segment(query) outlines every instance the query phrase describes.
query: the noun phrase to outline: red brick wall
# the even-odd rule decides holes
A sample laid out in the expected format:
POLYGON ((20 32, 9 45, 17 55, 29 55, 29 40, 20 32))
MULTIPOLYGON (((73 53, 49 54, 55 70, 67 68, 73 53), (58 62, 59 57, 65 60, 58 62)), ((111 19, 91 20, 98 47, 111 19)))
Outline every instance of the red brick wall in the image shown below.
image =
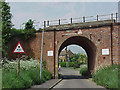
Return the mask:
POLYGON ((118 27, 118 61, 120 65, 120 24, 118 27))
POLYGON ((118 44, 118 40, 119 36, 118 38, 119 31, 118 33, 119 27, 118 26, 114 26, 113 33, 112 32, 113 38, 113 63, 116 64, 118 63, 118 58, 119 60, 118 55, 119 57, 118 52, 119 47, 118 44))
POLYGON ((8 45, 8 57, 9 59, 13 59, 17 58, 17 54, 13 54, 12 52, 19 41, 20 41, 25 51, 25 53, 26 55, 35 57, 35 59, 39 60, 40 58, 41 43, 41 33, 36 33, 36 37, 30 38, 30 39, 26 41, 22 40, 19 38, 15 38, 11 41, 10 42, 8 45))

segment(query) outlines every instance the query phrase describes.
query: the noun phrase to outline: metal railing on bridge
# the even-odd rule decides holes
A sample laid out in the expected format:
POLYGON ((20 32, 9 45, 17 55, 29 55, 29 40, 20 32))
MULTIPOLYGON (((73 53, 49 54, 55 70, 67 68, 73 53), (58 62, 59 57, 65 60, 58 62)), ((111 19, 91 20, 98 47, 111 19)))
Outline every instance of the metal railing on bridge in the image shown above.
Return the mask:
POLYGON ((120 16, 118 19, 118 15, 119 17, 120 15, 117 14, 119 13, 110 13, 112 14, 102 15, 91 16, 85 17, 85 16, 77 18, 61 19, 56 20, 52 20, 48 21, 50 20, 44 22, 44 25, 47 27, 57 25, 70 24, 78 23, 85 22, 99 21, 106 20, 114 20, 116 22, 120 21, 120 16))

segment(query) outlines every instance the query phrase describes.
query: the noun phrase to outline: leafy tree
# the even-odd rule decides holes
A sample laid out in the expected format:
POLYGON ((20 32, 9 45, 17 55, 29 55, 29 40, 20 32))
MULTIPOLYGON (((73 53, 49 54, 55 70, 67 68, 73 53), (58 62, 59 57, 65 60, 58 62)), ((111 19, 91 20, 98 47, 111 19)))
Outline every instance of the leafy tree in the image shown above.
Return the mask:
POLYGON ((77 61, 80 55, 81 54, 74 54, 72 61, 73 59, 73 61, 77 61))
POLYGON ((10 6, 8 6, 8 3, 4 2, 2 2, 2 33, 4 37, 3 36, 3 40, 5 37, 5 39, 9 39, 9 37, 11 36, 10 32, 11 34, 11 30, 12 26, 13 26, 11 21, 12 15, 10 12, 10 6))
POLYGON ((1 11, 2 25, 2 52, 5 57, 7 55, 6 48, 7 50, 7 46, 6 45, 11 38, 11 29, 13 25, 11 21, 12 15, 10 12, 10 5, 9 7, 8 3, 4 2, 1 2, 1 11))
POLYGON ((73 63, 74 61, 74 68, 77 68, 81 65, 79 64, 83 64, 87 63, 86 59, 87 61, 87 57, 83 52, 82 54, 78 53, 79 54, 74 54, 74 55, 71 59, 73 63))
POLYGON ((33 29, 34 29, 34 25, 33 27, 34 22, 34 20, 33 22, 30 18, 25 24, 25 28, 26 30, 33 29))
POLYGON ((1 55, 2 49, 2 18, 1 15, 2 17, 1 11, 2 13, 2 5, 0 1, 0 59, 1 57, 2 53, 1 55))
POLYGON ((85 54, 84 53, 80 54, 80 55, 78 59, 79 63, 80 62, 82 61, 82 65, 83 63, 87 63, 86 60, 87 58, 85 54))
MULTIPOLYGON (((33 24, 34 23, 31 19, 27 20, 29 21, 25 23, 25 29, 21 30, 19 30, 11 27, 13 26, 13 25, 11 21, 12 17, 12 14, 10 12, 10 7, 8 3, 4 2, 0 2, 0 14, 1 12, 0 16, 2 16, 0 18, 2 22, 0 26, 1 29, 2 27, 2 35, 0 39, 1 40, 2 39, 2 53, 3 57, 5 56, 6 58, 7 54, 7 47, 8 49, 7 44, 12 38, 16 37, 23 38, 21 39, 26 40, 32 36, 35 36, 35 30, 33 24)), ((1 45, 0 47, 1 49, 1 45)))
POLYGON ((32 36, 35 36, 35 31, 36 31, 33 25, 34 23, 34 21, 30 19, 25 23, 25 30, 24 28, 25 37, 24 35, 25 39, 26 40, 32 36))

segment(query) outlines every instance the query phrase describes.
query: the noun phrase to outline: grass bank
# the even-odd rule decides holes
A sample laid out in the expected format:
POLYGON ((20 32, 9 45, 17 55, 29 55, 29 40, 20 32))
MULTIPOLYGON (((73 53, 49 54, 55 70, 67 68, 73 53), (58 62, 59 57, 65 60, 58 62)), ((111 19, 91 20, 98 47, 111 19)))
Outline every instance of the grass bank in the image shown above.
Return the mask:
POLYGON ((2 89, 2 69, 0 67, 0 90, 2 89))
POLYGON ((99 70, 94 74, 93 75, 93 81, 97 83, 97 84, 105 87, 111 90, 116 89, 118 89, 118 84, 120 84, 119 78, 118 77, 118 73, 120 75, 119 71, 120 73, 120 65, 111 65, 113 66, 109 66, 99 70))
POLYGON ((2 88, 31 88, 29 87, 35 84, 40 84, 46 81, 47 80, 51 79, 52 78, 52 74, 44 68, 42 70, 42 78, 40 81, 40 75, 39 77, 40 73, 40 65, 38 61, 34 60, 29 61, 25 61, 21 60, 20 63, 20 74, 18 78, 17 73, 17 61, 11 62, 9 62, 5 64, 4 65, 2 69, 2 88))

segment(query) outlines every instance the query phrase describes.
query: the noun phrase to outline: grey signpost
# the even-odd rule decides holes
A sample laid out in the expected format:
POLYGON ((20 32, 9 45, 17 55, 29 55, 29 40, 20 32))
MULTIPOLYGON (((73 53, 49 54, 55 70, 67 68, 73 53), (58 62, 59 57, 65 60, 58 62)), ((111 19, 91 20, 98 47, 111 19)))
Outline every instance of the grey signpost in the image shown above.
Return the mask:
POLYGON ((42 65, 43 53, 43 44, 44 34, 45 24, 45 20, 44 22, 44 29, 42 31, 42 36, 41 49, 41 56, 40 69, 40 81, 42 77, 42 65))
POLYGON ((118 3, 118 22, 120 22, 120 0, 118 3))

